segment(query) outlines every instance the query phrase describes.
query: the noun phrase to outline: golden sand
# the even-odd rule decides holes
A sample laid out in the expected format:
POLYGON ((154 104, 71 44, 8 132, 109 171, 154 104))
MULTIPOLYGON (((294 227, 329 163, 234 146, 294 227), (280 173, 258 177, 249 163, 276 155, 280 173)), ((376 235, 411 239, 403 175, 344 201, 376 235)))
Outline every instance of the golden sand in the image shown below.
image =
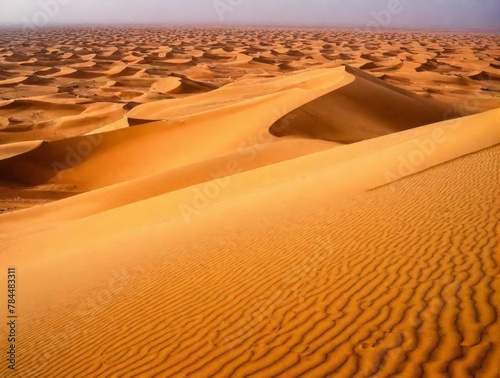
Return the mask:
MULTIPOLYGON (((18 321, 17 370, 13 373, 0 363, 1 377, 388 377, 498 377, 500 353, 499 288, 500 260, 500 77, 498 37, 489 35, 381 33, 377 34, 320 30, 102 28, 89 34, 83 29, 48 29, 25 45, 26 36, 0 32, 0 194, 0 273, 15 265, 18 277, 17 300, 18 321)), ((7 327, 0 327, 0 340, 7 340, 7 327)), ((5 280, 0 280, 0 292, 7 292, 5 280)))

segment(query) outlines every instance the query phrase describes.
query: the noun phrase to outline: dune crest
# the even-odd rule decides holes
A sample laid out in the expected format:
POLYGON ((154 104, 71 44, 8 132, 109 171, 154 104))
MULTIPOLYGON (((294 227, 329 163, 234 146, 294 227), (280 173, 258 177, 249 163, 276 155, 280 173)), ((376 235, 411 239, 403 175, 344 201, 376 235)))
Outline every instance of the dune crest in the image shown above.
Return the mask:
POLYGON ((41 141, 25 141, 27 142, 22 142, 7 144, 0 145, 0 160, 8 159, 9 158, 26 153, 39 147, 43 142, 41 141))
POLYGON ((64 183, 74 185, 80 190, 93 189, 139 177, 166 171, 238 151, 245 142, 252 144, 252 139, 259 138, 268 142, 280 142, 269 134, 268 129, 281 115, 309 101, 349 83, 354 78, 341 67, 300 73, 255 83, 254 88, 249 85, 244 95, 236 88, 227 86, 209 93, 176 100, 159 101, 138 106, 127 113, 128 120, 157 121, 105 133, 73 138, 45 144, 31 153, 0 163, 0 168, 10 180, 28 184, 64 183), (148 145, 148 154, 139 161, 135 158, 144 150, 144 145, 148 145), (189 135, 204 135, 197 140, 189 140, 189 135), (115 147, 118 142, 121 148, 115 147), (110 174, 103 175, 106 170, 110 174), (240 93, 238 98, 234 93, 240 93))

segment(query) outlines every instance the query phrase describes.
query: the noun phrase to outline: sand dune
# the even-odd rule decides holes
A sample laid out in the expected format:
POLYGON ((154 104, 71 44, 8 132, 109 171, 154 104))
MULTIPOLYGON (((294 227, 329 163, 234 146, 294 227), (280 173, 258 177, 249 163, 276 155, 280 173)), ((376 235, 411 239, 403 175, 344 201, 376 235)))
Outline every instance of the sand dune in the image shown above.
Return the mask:
POLYGON ((83 134, 112 123, 123 117, 126 112, 119 104, 105 103, 75 104, 59 103, 50 101, 26 100, 13 100, 0 107, 0 144, 32 140, 54 141, 83 134))
MULTIPOLYGON (((499 216, 500 96, 497 36, 398 32, 369 33, 337 30, 292 29, 95 27, 42 29, 36 33, 0 30, 0 270, 16 265, 19 331, 17 372, 13 373, 0 363, 1 377, 379 377, 499 377, 499 216)), ((6 340, 8 328, 0 326, 0 339, 6 340)), ((0 279, 0 290, 7 292, 6 281, 0 279)))
MULTIPOLYGON (((327 140, 339 143, 351 143, 442 120, 444 105, 383 83, 351 69, 346 73, 342 67, 332 69, 322 69, 273 78, 243 80, 208 93, 176 100, 157 101, 136 107, 126 114, 133 124, 138 120, 155 122, 129 128, 124 124, 115 131, 46 144, 35 151, 0 163, 0 168, 8 179, 27 184, 63 183, 76 186, 80 190, 87 190, 161 172, 236 152, 244 141, 258 137, 269 142, 280 143, 279 137, 287 135, 327 140), (145 143, 148 147, 148 155, 138 162, 135 157, 143 150, 145 143), (374 97, 383 99, 366 107, 367 100, 374 97), (197 141, 190 140, 188 135, 204 135, 197 141), (246 121, 239 127, 234 127, 242 120, 246 121), (119 142, 120 149, 114 147, 119 142), (243 85, 246 91, 239 90, 243 85), (164 140, 170 141, 166 146, 164 140)), ((114 127, 105 127, 104 131, 111 131, 114 127)))
POLYGON ((298 109, 288 114, 273 125, 270 130, 272 134, 278 136, 293 135, 334 141, 340 143, 352 143, 379 136, 435 122, 441 121, 446 110, 446 105, 434 99, 418 96, 412 93, 373 79, 373 77, 363 73, 359 70, 348 68, 348 71, 356 76, 354 82, 306 104, 298 109))
POLYGON ((14 156, 23 154, 39 147, 42 143, 42 141, 25 141, 27 142, 22 142, 7 144, 0 145, 0 160, 6 159, 14 156))
MULTIPOLYGON (((498 45, 494 35, 445 35, 426 33, 417 34, 417 39, 406 33, 383 33, 369 36, 349 31, 307 30, 262 30, 216 29, 207 31, 202 29, 194 32, 180 29, 165 34, 162 29, 135 30, 116 28, 112 31, 123 41, 112 48, 108 46, 109 35, 105 32, 88 35, 84 29, 73 29, 71 38, 66 35, 64 29, 33 37, 28 45, 14 33, 5 35, 6 40, 13 41, 9 47, 10 55, 0 56, 0 94, 5 98, 17 97, 19 91, 11 92, 6 89, 36 72, 47 70, 47 75, 57 75, 56 88, 66 84, 78 85, 69 92, 77 96, 87 96, 98 102, 102 97, 94 98, 100 82, 119 77, 134 77, 148 79, 147 71, 162 69, 167 75, 172 73, 189 77, 201 67, 206 71, 201 78, 215 84, 227 83, 251 73, 273 72, 277 74, 330 62, 338 64, 348 64, 376 75, 389 74, 396 77, 410 73, 418 84, 400 82, 399 85, 415 92, 429 93, 440 89, 439 82, 450 77, 469 77, 485 71, 494 76, 499 74, 499 69, 495 67, 498 45), (438 74, 438 81, 430 81, 420 84, 418 78, 430 72, 438 74), (52 69, 60 72, 48 74, 52 69), (225 36, 221 40, 215 35, 225 36), (3 78, 5 72, 10 76, 3 78)), ((486 92, 475 84, 470 88, 462 83, 459 87, 481 99, 490 97, 489 91, 498 89, 498 83, 493 83, 486 92)), ((107 101, 125 101, 117 97, 107 95, 107 101)), ((140 86, 145 95, 151 84, 140 86)))
POLYGON ((133 119, 161 120, 155 122, 96 135, 74 138, 46 144, 36 150, 13 159, 0 162, 0 168, 7 179, 37 185, 56 182, 74 185, 81 190, 92 189, 180 167, 238 151, 244 142, 258 137, 272 142, 274 138, 269 134, 268 129, 282 114, 352 81, 353 77, 341 68, 306 72, 275 79, 265 79, 252 85, 248 83, 245 94, 236 87, 228 86, 215 91, 183 99, 159 101, 134 107, 126 116, 133 119), (145 145, 149 146, 147 157, 142 154, 145 145), (188 135, 201 135, 197 140, 190 139, 188 135), (239 128, 235 127, 242 119, 246 120, 239 128), (138 161, 136 157, 141 154, 144 158, 138 161), (169 101, 169 107, 162 106, 169 101))
MULTIPOLYGON (((495 341, 495 300, 492 296, 496 262, 488 249, 471 242, 458 249, 452 243, 437 244, 439 234, 460 241, 468 237, 461 224, 479 218, 487 227, 471 238, 486 237, 486 243, 496 243, 490 228, 497 218, 493 207, 467 207, 471 197, 492 201, 496 192, 495 180, 497 147, 363 194, 342 205, 324 184, 330 182, 334 191, 340 173, 365 172, 373 160, 368 158, 350 160, 344 167, 329 166, 321 175, 312 174, 277 183, 263 190, 245 188, 243 193, 231 199, 224 194, 186 224, 181 215, 172 217, 173 204, 184 203, 164 195, 33 233, 33 228, 10 234, 14 241, 6 241, 3 256, 22 268, 21 274, 30 276, 32 284, 23 288, 22 295, 28 299, 22 307, 27 328, 22 350, 30 364, 22 369, 39 375, 92 374, 96 376, 132 374, 169 376, 185 374, 239 376, 258 372, 262 375, 322 376, 331 371, 343 377, 380 371, 424 371, 437 375, 451 362, 456 375, 473 368, 479 376, 486 376, 495 367, 494 350, 488 346, 495 341), (36 352, 56 326, 56 335, 67 334, 41 356, 36 352), (120 343, 104 344, 105 352, 94 353, 96 332, 120 343), (409 201, 420 185, 435 182, 423 201, 409 201), (402 242, 412 236, 431 247, 415 251, 412 243, 402 242), (281 248, 269 248, 266 231, 279 232, 273 238, 281 248), (118 312, 116 327, 103 326, 118 312), (453 186, 443 184, 450 174, 457 180, 453 186), (81 269, 92 269, 92 277, 77 274, 81 269), (451 220, 445 223, 431 221, 442 219, 444 213, 451 220), (400 230, 397 239, 389 236, 396 228, 400 230), (433 271, 424 261, 437 262, 433 271), (120 309, 125 308, 141 308, 140 313, 120 309), (195 242, 189 237, 193 231, 199 235, 195 242), (233 214, 242 212, 247 215, 235 219, 233 214), (302 207, 291 206, 300 198, 302 207), (422 209, 431 211, 422 219, 422 209), (71 355, 57 352, 71 349, 71 355), (196 272, 196 276, 186 275, 185 271, 196 272), (127 354, 128 349, 144 352, 127 354), (382 284, 391 282, 394 290, 382 284), (427 362, 431 352, 435 361, 427 362), (79 365, 69 363, 78 359, 79 365)), ((483 138, 477 149, 497 141, 466 125, 453 141, 437 147, 435 163, 464 152, 473 131, 483 138)), ((405 146, 388 147, 381 162, 394 162, 405 146)), ((484 116, 494 122, 480 131, 498 132, 498 111, 484 116)), ((230 182, 230 189, 249 183, 243 179, 230 182)), ((371 179, 363 177, 355 181, 364 184, 371 179)), ((193 191, 184 200, 192 200, 193 191)))
POLYGON ((30 100, 15 100, 13 101, 9 101, 0 106, 0 116, 8 118, 14 117, 21 120, 26 119, 30 116, 37 119, 46 120, 52 118, 61 117, 78 114, 84 111, 86 107, 79 105, 60 104, 56 105, 49 102, 30 100), (36 112, 35 116, 32 115, 36 112))
MULTIPOLYGON (((318 185, 332 195, 342 195, 383 185, 436 165, 500 143, 500 108, 489 112, 454 120, 450 120, 338 148, 316 142, 302 151, 296 151, 303 141, 291 139, 277 143, 271 143, 267 151, 264 146, 251 145, 234 153, 176 169, 92 191, 85 195, 52 204, 40 210, 38 216, 28 217, 44 227, 50 227, 55 220, 64 221, 89 215, 162 194, 171 192, 197 184, 197 188, 173 193, 167 208, 175 210, 176 204, 189 202, 196 190, 201 193, 208 186, 207 182, 216 181, 212 185, 220 185, 217 181, 231 175, 231 186, 224 188, 224 198, 237 197, 250 191, 275 185, 285 186, 291 181, 312 177, 316 180, 325 180, 325 185, 318 185), (342 180, 332 187, 327 184, 333 174, 338 172, 342 180), (369 169, 373 156, 377 157, 377 166, 369 169), (357 175, 359 163, 363 166, 363 175, 357 175), (281 153, 286 156, 277 156, 281 142, 283 146, 281 153), (324 151, 311 154, 315 149, 324 151)), ((11 231, 30 229, 26 224, 11 221, 18 219, 26 221, 26 216, 21 212, 2 217, 13 224, 11 231)), ((69 181, 61 179, 58 183, 67 185, 69 181)), ((1 227, 7 231, 8 224, 1 227)))

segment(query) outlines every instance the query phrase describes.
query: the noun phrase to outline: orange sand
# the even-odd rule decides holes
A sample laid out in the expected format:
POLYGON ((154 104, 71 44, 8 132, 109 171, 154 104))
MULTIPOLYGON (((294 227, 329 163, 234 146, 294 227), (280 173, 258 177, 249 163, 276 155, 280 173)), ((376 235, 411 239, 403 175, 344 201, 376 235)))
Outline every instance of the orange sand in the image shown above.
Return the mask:
MULTIPOLYGON (((121 28, 86 30, 49 29, 31 38, 3 30, 0 34, 0 191, 0 272, 17 267, 18 363, 15 373, 0 363, 1 377, 380 377, 499 377, 500 239, 500 92, 497 36, 483 35, 380 33, 376 35, 324 30, 192 29, 121 28)), ((7 340, 6 326, 0 328, 0 340, 7 340)), ((7 292, 5 280, 0 280, 0 292, 7 292)))

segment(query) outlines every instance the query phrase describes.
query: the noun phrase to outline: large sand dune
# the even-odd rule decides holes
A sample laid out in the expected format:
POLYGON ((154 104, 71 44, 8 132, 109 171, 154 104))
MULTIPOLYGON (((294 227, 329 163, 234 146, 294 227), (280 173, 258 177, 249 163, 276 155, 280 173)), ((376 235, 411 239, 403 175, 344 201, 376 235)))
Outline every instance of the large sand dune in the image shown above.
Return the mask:
MULTIPOLYGON (((383 377, 497 377, 500 372, 499 272, 500 172, 500 100, 495 57, 499 53, 496 36, 384 33, 369 36, 353 32, 304 30, 214 29, 98 29, 90 37, 82 30, 48 29, 23 45, 23 35, 0 31, 0 178, 0 271, 16 265, 18 277, 18 365, 15 373, 0 363, 0 375, 18 377, 383 377)), ((7 340, 7 328, 0 327, 0 339, 7 340)), ((5 281, 0 279, 0 291, 7 292, 5 281)))

